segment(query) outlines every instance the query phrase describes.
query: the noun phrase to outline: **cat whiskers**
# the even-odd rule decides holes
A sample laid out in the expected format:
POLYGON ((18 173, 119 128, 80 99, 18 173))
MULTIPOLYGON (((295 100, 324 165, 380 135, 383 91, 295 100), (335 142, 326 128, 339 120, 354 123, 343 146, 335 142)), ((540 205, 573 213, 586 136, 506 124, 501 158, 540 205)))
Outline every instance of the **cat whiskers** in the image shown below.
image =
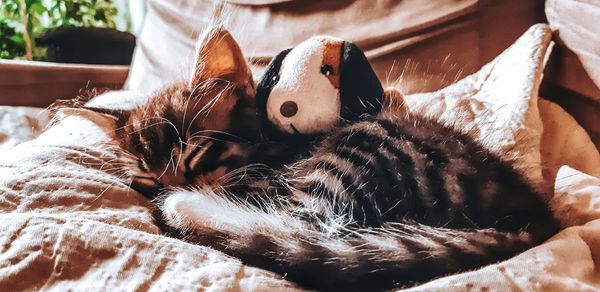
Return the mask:
POLYGON ((218 93, 214 98, 205 105, 199 110, 198 111, 191 120, 189 124, 188 123, 187 131, 189 131, 197 118, 201 115, 208 116, 209 113, 212 108, 212 105, 216 104, 220 96, 218 93))
POLYGON ((192 134, 195 135, 201 133, 210 133, 221 134, 232 137, 240 139, 242 138, 238 136, 230 133, 228 132, 217 130, 203 129, 205 130, 200 130, 192 134))
MULTIPOLYGON (((173 154, 175 149, 172 149, 171 153, 170 154, 170 159, 162 173, 157 177, 157 180, 159 180, 165 175, 168 170, 168 169, 172 162, 174 166, 174 158, 173 160, 174 155, 173 154)), ((174 175, 176 175, 176 168, 175 171, 174 175)))
POLYGON ((260 171, 269 171, 270 169, 267 165, 261 164, 251 164, 230 171, 222 176, 215 180, 215 185, 227 188, 232 186, 245 184, 247 184, 243 182, 248 179, 252 181, 260 179, 267 179, 268 177, 260 171))
MULTIPOLYGON (((118 132, 118 131, 126 129, 128 127, 141 124, 142 123, 151 120, 156 119, 156 117, 149 117, 151 118, 147 118, 138 120, 135 121, 116 128, 110 132, 118 132)), ((134 133, 148 128, 154 126, 162 124, 168 122, 162 121, 155 124, 148 125, 145 127, 132 132, 130 133, 134 133)))
POLYGON ((206 86, 205 84, 201 83, 196 85, 195 85, 190 92, 187 99, 185 106, 182 122, 182 129, 184 129, 184 132, 188 133, 194 121, 197 117, 199 115, 200 111, 194 116, 187 127, 185 125, 185 120, 187 115, 187 111, 189 107, 189 103, 191 100, 195 100, 194 104, 192 108, 195 109, 198 105, 199 102, 202 101, 202 98, 193 98, 193 95, 198 91, 199 91, 200 87, 206 86))
MULTIPOLYGON (((135 176, 131 171, 137 167, 137 157, 128 151, 120 147, 105 143, 104 148, 115 154, 115 157, 103 162, 97 169, 107 174, 107 177, 111 178, 111 183, 102 190, 90 203, 93 203, 102 198, 105 193, 117 183, 123 183, 125 178, 131 178, 135 176), (106 166, 110 166, 110 168, 105 168, 106 166)), ((133 182, 133 179, 129 179, 128 189, 130 189, 133 182)), ((100 164, 92 163, 86 163, 86 165, 94 166, 100 164)), ((87 207, 87 209, 91 208, 91 205, 87 207)))
MULTIPOLYGON (((187 98, 184 106, 184 110, 183 112, 181 126, 185 133, 187 131, 185 127, 185 122, 190 101, 192 100, 192 96, 196 89, 197 89, 197 86, 198 85, 194 86, 187 98)), ((199 101, 200 100, 196 100, 194 105, 194 109, 196 107, 199 101)))

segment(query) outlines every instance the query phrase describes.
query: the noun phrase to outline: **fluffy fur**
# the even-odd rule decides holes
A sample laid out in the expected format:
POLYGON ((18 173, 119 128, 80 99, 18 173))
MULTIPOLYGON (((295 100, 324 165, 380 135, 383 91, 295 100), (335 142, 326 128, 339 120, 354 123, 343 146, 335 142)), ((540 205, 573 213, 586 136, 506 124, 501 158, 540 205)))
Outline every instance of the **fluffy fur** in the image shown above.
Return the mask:
POLYGON ((264 177, 237 177, 237 188, 205 188, 168 194, 160 203, 166 224, 179 230, 188 240, 212 246, 242 259, 247 263, 275 271, 309 288, 329 290, 377 290, 398 287, 473 268, 505 259, 545 240, 556 231, 556 224, 544 201, 510 166, 459 132, 418 117, 403 118, 385 114, 379 117, 341 127, 318 144, 309 157, 264 177))
POLYGON ((82 102, 62 103, 61 107, 95 112, 116 120, 115 139, 125 166, 136 189, 151 198, 164 191, 155 201, 161 213, 157 217, 165 231, 193 242, 208 245, 237 257, 246 263, 274 271, 305 287, 323 290, 377 290, 398 287, 477 267, 504 259, 543 241, 555 232, 556 225, 548 208, 537 193, 506 163, 458 131, 421 118, 400 116, 392 111, 334 128, 310 145, 266 144, 261 141, 252 77, 239 48, 231 36, 220 27, 205 34, 199 45, 196 68, 188 83, 176 84, 156 94, 144 104, 132 110, 111 110, 87 107, 82 102), (172 191, 176 188, 192 186, 192 191, 172 191))

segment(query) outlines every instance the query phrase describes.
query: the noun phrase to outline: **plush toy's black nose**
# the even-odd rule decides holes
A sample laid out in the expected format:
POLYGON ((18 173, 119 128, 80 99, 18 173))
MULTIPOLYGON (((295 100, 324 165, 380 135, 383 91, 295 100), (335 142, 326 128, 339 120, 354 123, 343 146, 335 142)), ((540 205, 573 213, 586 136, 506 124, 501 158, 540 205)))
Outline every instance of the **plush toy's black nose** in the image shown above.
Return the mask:
POLYGON ((283 103, 280 108, 280 113, 285 117, 290 117, 294 116, 297 112, 298 111, 298 107, 296 103, 292 101, 287 101, 283 103))

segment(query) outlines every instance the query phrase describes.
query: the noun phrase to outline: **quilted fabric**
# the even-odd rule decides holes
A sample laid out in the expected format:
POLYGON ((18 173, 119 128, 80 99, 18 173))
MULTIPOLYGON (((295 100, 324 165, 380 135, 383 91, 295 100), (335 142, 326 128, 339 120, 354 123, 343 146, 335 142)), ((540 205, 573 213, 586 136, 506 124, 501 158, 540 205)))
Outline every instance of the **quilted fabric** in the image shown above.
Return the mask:
POLYGON ((274 288, 294 290, 292 285, 274 274, 243 265, 237 260, 206 247, 189 244, 160 235, 151 215, 151 204, 142 196, 128 188, 127 182, 121 179, 114 163, 115 156, 105 146, 112 141, 111 130, 115 127, 108 119, 84 113, 71 115, 33 140, 23 143, 0 154, 0 286, 9 290, 32 290, 43 289, 63 291, 68 290, 156 290, 257 290, 274 288))

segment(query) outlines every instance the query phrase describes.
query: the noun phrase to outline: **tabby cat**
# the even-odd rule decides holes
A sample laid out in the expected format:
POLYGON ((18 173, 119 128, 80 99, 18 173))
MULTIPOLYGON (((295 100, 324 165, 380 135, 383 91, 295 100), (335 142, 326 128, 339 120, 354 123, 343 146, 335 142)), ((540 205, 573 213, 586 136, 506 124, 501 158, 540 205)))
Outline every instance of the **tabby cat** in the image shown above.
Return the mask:
POLYGON ((254 98, 255 89, 250 71, 237 44, 225 30, 216 27, 201 39, 196 68, 189 84, 177 84, 156 94, 144 105, 131 111, 121 111, 87 108, 115 119, 121 148, 129 154, 122 157, 130 160, 132 179, 140 192, 153 196, 167 188, 166 192, 155 200, 162 213, 160 220, 167 231, 196 243, 208 245, 239 258, 245 263, 274 271, 307 288, 326 290, 380 290, 409 285, 506 259, 545 240, 556 231, 557 226, 545 202, 513 168, 475 142, 467 135, 423 118, 398 116, 391 111, 350 124, 342 125, 313 143, 311 147, 262 143, 254 98), (186 186, 194 189, 171 189, 186 186))

